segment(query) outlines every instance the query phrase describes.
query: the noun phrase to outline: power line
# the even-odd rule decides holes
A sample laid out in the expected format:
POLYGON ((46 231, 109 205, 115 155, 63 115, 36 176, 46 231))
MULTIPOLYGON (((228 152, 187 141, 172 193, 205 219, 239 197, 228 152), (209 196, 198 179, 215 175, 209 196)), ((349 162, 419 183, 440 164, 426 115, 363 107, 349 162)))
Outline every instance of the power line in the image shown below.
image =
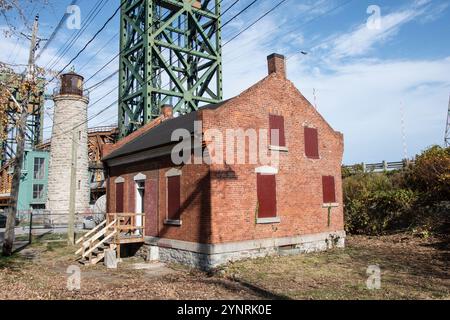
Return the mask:
MULTIPOLYGON (((221 26, 218 30, 219 31, 228 24, 246 11, 258 2, 260 0, 253 0, 251 3, 237 13, 221 26)), ((163 71, 161 70, 159 73, 150 79, 146 79, 148 78, 146 75, 145 80, 147 84, 151 82, 153 80, 161 75, 163 71)), ((219 17, 220 17, 227 12, 239 2, 239 0, 237 0, 226 9, 219 17)), ((163 86, 163 88, 170 84, 172 82, 170 82, 163 86)), ((112 76, 117 73, 118 73, 118 69, 116 72, 109 76, 112 76)), ((172 63, 175 63, 179 61, 179 59, 177 59, 172 63)), ((286 0, 281 1, 285 3, 286 0)), ((165 50, 164 49, 160 51, 162 52, 161 53, 165 50)), ((266 13, 264 16, 268 15, 266 13)), ((258 21, 262 19, 261 17, 258 21)), ((281 3, 277 5, 281 5, 281 3)), ((220 3, 224 1, 222 0, 222 1, 220 3)))
MULTIPOLYGON (((62 27, 64 23, 69 15, 66 11, 65 13, 54 30, 53 32, 44 46, 37 55, 36 60, 37 61, 45 51, 53 40, 54 40, 57 34, 62 27)), ((79 0, 72 0, 72 3, 71 1, 70 6, 76 5, 79 0)))
MULTIPOLYGON (((83 33, 88 28, 100 11, 97 11, 104 0, 97 0, 97 1, 93 8, 89 12, 85 21, 82 26, 83 27, 70 37, 61 47, 57 52, 55 56, 52 60, 47 63, 46 68, 48 67, 51 69, 53 69, 67 52, 72 48, 75 43, 83 33)), ((106 3, 106 1, 102 7, 103 8, 106 3)))
POLYGON ((108 18, 108 19, 103 25, 94 35, 85 45, 75 56, 75 57, 70 60, 62 69, 50 82, 52 82, 54 78, 55 78, 61 74, 70 64, 78 58, 95 39, 106 27, 109 23, 116 15, 120 10, 125 3, 126 5, 127 0, 124 0, 121 4, 115 11, 112 16, 108 18))
MULTIPOLYGON (((95 118, 118 103, 118 99, 116 99, 116 100, 106 107, 98 112, 94 115, 85 121, 84 121, 76 126, 71 130, 66 132, 70 132, 74 129, 95 118)), ((223 25, 218 29, 220 30, 225 26, 235 19, 250 8, 257 2, 260 0, 254 0, 248 5, 243 9, 241 10, 231 18, 223 25)), ((148 76, 146 76, 145 78, 146 84, 155 79, 153 77, 149 79, 148 80, 148 76)), ((98 99, 104 99, 107 95, 111 94, 111 92, 98 99)), ((231 7, 235 5, 237 2, 236 0, 231 6, 231 7)), ((162 71, 156 76, 156 77, 161 75, 162 71)), ((229 8, 223 12, 226 13, 230 8, 229 8)), ((172 63, 175 63, 180 60, 178 59, 172 63)), ((110 77, 114 75, 111 75, 107 77, 110 77)), ((95 103, 99 102, 97 100, 95 103)), ((104 65, 103 68, 105 67, 104 65)))
MULTIPOLYGON (((252 3, 242 10, 236 14, 229 20, 225 23, 225 25, 236 18, 248 9, 253 5, 260 0, 254 0, 252 3)), ((148 83, 153 80, 157 77, 161 75, 162 71, 157 75, 149 79, 147 75, 146 75, 145 79, 146 83, 148 83)), ((227 9, 222 13, 219 17, 221 16, 234 6, 240 0, 237 0, 227 9)), ((114 104, 118 103, 118 99, 117 99, 110 105, 105 108, 106 109, 107 109, 111 108, 114 104)), ((89 121, 101 114, 101 113, 105 111, 106 110, 101 110, 101 111, 88 120, 89 121)), ((116 72, 108 76, 107 78, 111 77, 117 73, 119 71, 116 71, 116 72)), ((110 92, 99 99, 103 99, 106 96, 112 93, 110 92)), ((103 65, 103 69, 107 64, 111 63, 111 61, 104 66, 103 65)), ((86 81, 86 82, 93 78, 91 77, 86 81)), ((177 59, 174 63, 175 63, 180 60, 177 59)), ((224 27, 222 26, 221 26, 220 30, 224 27)), ((119 88, 117 86, 115 89, 119 88)), ((220 3, 224 1, 222 0, 222 1, 220 3)))
MULTIPOLYGON (((296 31, 300 28, 305 26, 313 22, 318 19, 330 14, 334 11, 347 5, 354 0, 349 0, 334 7, 308 20, 292 29, 285 32, 283 33, 287 34, 291 34, 296 31)), ((232 62, 244 56, 246 53, 242 54, 239 54, 234 56, 229 59, 226 60, 227 63, 232 62)), ((278 23, 277 27, 272 29, 271 31, 274 31, 281 28, 281 26, 285 24, 287 22, 279 24, 278 23)), ((255 37, 257 38, 252 38, 252 42, 264 36, 267 37, 267 33, 262 35, 255 37)), ((312 8, 312 10, 319 8, 321 5, 320 3, 312 8)), ((289 60, 292 56, 288 58, 286 59, 289 60)), ((300 54, 300 51, 299 53, 296 54, 300 54)))
POLYGON ((268 11, 261 16, 256 20, 248 26, 239 32, 225 43, 223 46, 224 46, 238 37, 249 29, 265 17, 274 11, 284 3, 288 0, 282 0, 278 3, 268 11))
MULTIPOLYGON (((116 55, 105 64, 91 76, 85 81, 85 84, 89 82, 91 80, 102 71, 118 57, 125 51, 125 47, 124 49, 120 50, 116 55)), ((147 26, 141 33, 141 36, 151 28, 151 26, 147 26)), ((166 13, 166 15, 161 17, 161 19, 167 18, 170 14, 170 11, 166 13)), ((107 78, 119 73, 119 70, 116 70, 114 73, 107 77, 107 78)), ((178 34, 178 38, 174 40, 174 42, 178 41, 178 39, 182 36, 178 34)), ((161 49, 161 54, 165 50, 167 49, 165 48, 161 49)), ((188 18, 184 19, 182 23, 186 23, 187 19, 188 18)), ((236 0, 235 3, 239 2, 241 0, 236 0)), ((218 3, 221 3, 225 0, 222 0, 218 3)), ((91 86, 95 88, 96 85, 91 86)), ((104 80, 100 81, 101 82, 104 80)))
MULTIPOLYGON (((87 79, 85 83, 89 82, 92 79, 108 65, 114 61, 123 51, 122 49, 121 51, 110 60, 101 68, 96 72, 89 78, 87 79)), ((260 0, 255 0, 247 6, 242 10, 234 16, 223 25, 219 28, 219 31, 226 25, 236 18, 238 16, 244 12, 257 2, 260 0)), ((237 4, 240 0, 235 0, 230 6, 219 15, 219 18, 225 14, 237 4)), ((114 72, 106 78, 100 81, 100 82, 90 87, 95 87, 99 84, 103 83, 103 80, 109 79, 110 78, 119 73, 119 70, 117 70, 114 72)), ((180 40, 181 35, 178 35, 177 39, 174 40, 174 42, 178 41, 179 38, 180 40)), ((161 70, 159 74, 155 76, 155 78, 160 76, 163 72, 161 70)), ((168 48, 163 48, 160 53, 162 53, 168 48)), ((179 61, 179 59, 177 59, 172 63, 175 63, 179 61)), ((218 3, 220 4, 224 1, 222 0, 218 3)), ((187 17, 183 22, 183 23, 187 21, 187 17)), ((146 32, 147 29, 142 32, 142 33, 146 32)), ((167 86, 166 84, 164 87, 167 86)), ((150 79, 153 80, 155 79, 150 79)))
POLYGON ((109 39, 110 40, 106 42, 104 46, 97 51, 81 68, 78 68, 78 72, 81 72, 92 60, 97 57, 97 55, 109 45, 114 39, 118 37, 118 34, 115 34, 114 36, 109 39))

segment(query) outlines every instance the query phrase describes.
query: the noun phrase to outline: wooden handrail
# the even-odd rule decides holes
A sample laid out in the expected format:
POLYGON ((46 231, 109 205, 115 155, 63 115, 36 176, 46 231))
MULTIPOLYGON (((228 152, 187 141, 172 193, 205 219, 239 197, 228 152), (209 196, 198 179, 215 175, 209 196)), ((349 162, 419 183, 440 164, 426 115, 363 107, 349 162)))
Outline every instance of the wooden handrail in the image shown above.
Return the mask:
POLYGON ((99 230, 102 226, 106 224, 107 221, 105 220, 97 226, 96 227, 85 234, 80 238, 77 240, 75 244, 77 245, 82 242, 87 238, 99 230))
MULTIPOLYGON (((99 239, 102 236, 106 234, 106 233, 111 227, 112 226, 116 224, 116 220, 115 220, 110 223, 88 240, 84 242, 83 243, 81 248, 75 253, 76 255, 81 254, 84 250, 85 248, 89 247, 92 242, 99 239)), ((112 232, 116 232, 118 230, 115 230, 112 232)))
POLYGON ((108 213, 108 216, 126 217, 143 216, 145 216, 145 213, 108 213))
POLYGON ((138 230, 144 229, 144 226, 135 226, 129 225, 131 226, 124 225, 126 226, 118 226, 117 228, 123 231, 138 230))
POLYGON ((83 254, 83 258, 89 255, 96 249, 102 245, 107 241, 112 238, 112 237, 116 235, 117 231, 114 231, 107 236, 94 246, 91 245, 92 243, 92 242, 90 243, 90 249, 83 254))

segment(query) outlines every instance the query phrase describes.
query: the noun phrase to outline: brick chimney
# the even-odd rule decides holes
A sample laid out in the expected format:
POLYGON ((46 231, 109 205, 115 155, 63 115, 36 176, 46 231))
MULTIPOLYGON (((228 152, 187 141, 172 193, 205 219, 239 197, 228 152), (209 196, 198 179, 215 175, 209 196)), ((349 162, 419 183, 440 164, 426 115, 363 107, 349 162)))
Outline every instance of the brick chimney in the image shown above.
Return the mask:
POLYGON ((166 104, 161 107, 161 114, 163 115, 164 119, 168 119, 173 118, 173 106, 171 105, 166 104))
POLYGON ((196 8, 197 9, 201 9, 202 7, 201 1, 197 0, 196 0, 192 3, 192 7, 196 8))
POLYGON ((286 78, 286 61, 284 56, 279 54, 273 53, 267 57, 268 63, 268 71, 269 75, 273 73, 275 73, 283 77, 284 78, 286 78))

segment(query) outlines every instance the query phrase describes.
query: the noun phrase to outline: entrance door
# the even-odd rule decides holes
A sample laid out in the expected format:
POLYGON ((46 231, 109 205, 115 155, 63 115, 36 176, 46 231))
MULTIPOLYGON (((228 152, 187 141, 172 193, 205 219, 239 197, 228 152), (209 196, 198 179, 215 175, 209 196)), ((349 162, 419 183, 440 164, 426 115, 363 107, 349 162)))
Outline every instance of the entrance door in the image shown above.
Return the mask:
MULTIPOLYGON (((145 181, 136 181, 136 205, 135 203, 136 213, 140 214, 144 213, 145 205, 145 181)), ((136 216, 136 226, 141 228, 142 224, 142 220, 143 220, 141 215, 137 215, 139 216, 136 216)), ((138 229, 140 230, 136 230, 135 235, 142 235, 143 229, 138 229)))

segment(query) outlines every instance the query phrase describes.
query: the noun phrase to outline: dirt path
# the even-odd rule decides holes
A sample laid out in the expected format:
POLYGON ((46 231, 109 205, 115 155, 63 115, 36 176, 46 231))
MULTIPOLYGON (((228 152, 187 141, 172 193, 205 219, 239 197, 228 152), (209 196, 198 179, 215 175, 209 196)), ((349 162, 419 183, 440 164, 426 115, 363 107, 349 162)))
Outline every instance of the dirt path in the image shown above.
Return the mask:
POLYGON ((126 259, 117 270, 107 270, 101 265, 93 267, 83 267, 73 262, 72 252, 64 247, 64 242, 49 242, 37 244, 24 250, 12 258, 0 258, 0 299, 198 299, 259 299, 263 298, 278 299, 401 299, 405 298, 420 299, 450 299, 449 244, 439 239, 423 240, 404 235, 393 236, 372 238, 364 237, 349 237, 346 249, 322 253, 294 256, 273 257, 239 262, 231 264, 215 275, 211 275, 177 266, 166 266, 162 264, 147 265, 137 258, 126 259), (381 289, 372 291, 366 288, 367 266, 377 264, 382 270, 381 289), (72 292, 67 290, 67 268, 72 265, 79 266, 81 270, 81 290, 72 292))

